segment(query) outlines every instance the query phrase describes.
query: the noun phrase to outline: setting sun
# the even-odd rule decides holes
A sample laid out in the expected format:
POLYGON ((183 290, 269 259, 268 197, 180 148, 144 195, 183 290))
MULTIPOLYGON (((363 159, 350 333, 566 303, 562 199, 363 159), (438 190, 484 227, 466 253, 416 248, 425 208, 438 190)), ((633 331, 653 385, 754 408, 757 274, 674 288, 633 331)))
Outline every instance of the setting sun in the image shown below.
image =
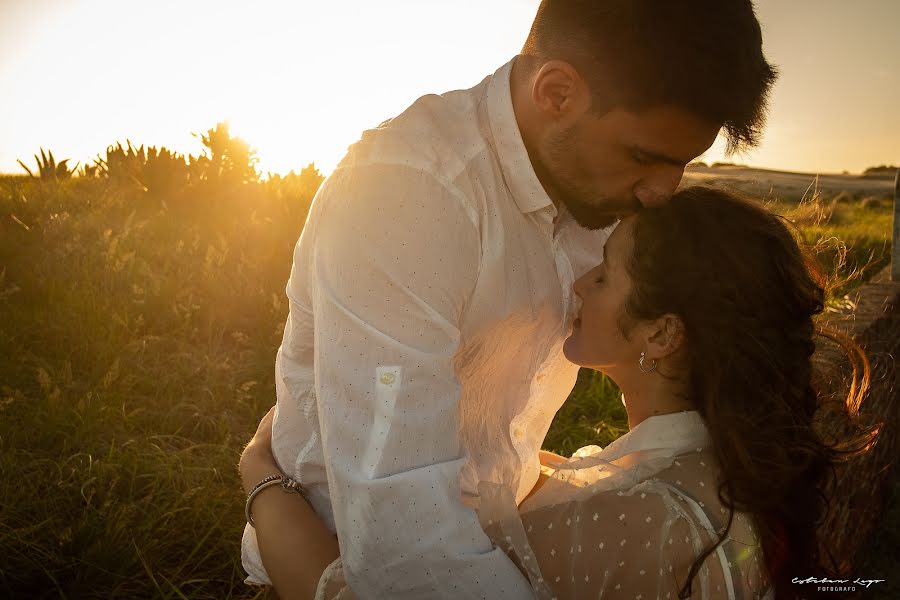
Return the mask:
MULTIPOLYGON (((192 134, 225 120, 258 151, 260 172, 286 172, 312 162, 328 173, 361 131, 401 112, 418 96, 472 86, 519 51, 537 6, 537 0, 470 1, 453 3, 404 1, 323 3, 274 1, 255 4, 203 1, 186 2, 124 3, 111 0, 40 1, 5 3, 0 10, 0 76, 5 92, 0 98, 0 171, 21 172, 16 159, 30 160, 39 147, 51 148, 58 157, 88 163, 117 140, 165 146, 186 153, 198 153, 200 145, 192 134)), ((732 159, 767 167, 814 171, 858 171, 875 164, 895 162, 900 154, 900 111, 895 110, 900 84, 894 57, 900 55, 900 43, 891 31, 900 16, 898 5, 890 1, 868 2, 866 13, 839 3, 798 2, 787 5, 768 0, 757 3, 767 55, 782 71, 773 93, 771 117, 762 146, 749 155, 732 159)), ((723 160, 722 145, 717 144, 702 160, 723 160)))
POLYGON ((116 140, 168 146, 181 152, 197 152, 201 145, 191 134, 225 120, 258 151, 260 172, 286 172, 311 162, 329 172, 361 131, 397 114, 420 95, 473 85, 519 50, 534 12, 534 2, 461 3, 452 7, 407 1, 343 3, 271 2, 256 5, 205 1, 138 4, 99 0, 74 3, 43 2, 2 9, 24 24, 0 62, 0 80, 11 83, 0 100, 0 128, 4 141, 0 150, 0 171, 18 172, 17 158, 28 159, 40 146, 49 147, 59 156, 87 162, 116 140))

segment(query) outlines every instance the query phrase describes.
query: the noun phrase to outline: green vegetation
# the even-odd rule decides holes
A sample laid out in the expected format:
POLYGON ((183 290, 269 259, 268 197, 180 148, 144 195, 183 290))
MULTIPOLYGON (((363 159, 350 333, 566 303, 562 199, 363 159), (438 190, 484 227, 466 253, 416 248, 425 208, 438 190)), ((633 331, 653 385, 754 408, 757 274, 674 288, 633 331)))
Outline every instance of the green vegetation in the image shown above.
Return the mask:
POLYGON ((880 165, 867 168, 863 174, 866 176, 893 176, 898 172, 898 167, 894 165, 880 165))
POLYGON ((770 209, 785 216, 799 231, 801 238, 814 254, 830 277, 829 306, 835 307, 846 303, 846 295, 853 289, 866 281, 890 263, 893 210, 893 200, 888 197, 881 198, 867 195, 853 195, 843 192, 829 198, 817 192, 796 200, 789 198, 768 199, 767 204, 770 209))
MULTIPOLYGON (((244 585, 238 544, 243 524, 243 497, 235 469, 240 449, 274 399, 273 363, 288 310, 284 292, 293 250, 321 176, 312 164, 298 173, 259 179, 252 150, 221 124, 203 135, 204 155, 184 157, 167 150, 118 144, 74 176, 62 175, 52 156, 43 159, 58 175, 0 176, 0 353, 3 357, 0 393, 0 596, 93 598, 98 597, 253 598, 259 591, 244 585)), ((626 430, 625 415, 616 386, 598 374, 583 370, 572 396, 553 423, 544 446, 565 455, 586 444, 606 445, 626 430)), ((816 200, 831 213, 803 223, 808 240, 834 236, 847 241, 850 269, 873 260, 865 275, 887 259, 890 201, 847 199, 834 203, 816 200)), ((807 203, 779 207, 806 219, 807 203)))
POLYGON ((46 181, 51 180, 64 179, 72 176, 77 167, 69 169, 67 165, 69 159, 65 159, 57 163, 51 151, 49 151, 45 154, 43 148, 40 148, 40 157, 36 154, 34 157, 37 164, 37 174, 31 171, 25 163, 20 159, 17 161, 30 176, 46 181))

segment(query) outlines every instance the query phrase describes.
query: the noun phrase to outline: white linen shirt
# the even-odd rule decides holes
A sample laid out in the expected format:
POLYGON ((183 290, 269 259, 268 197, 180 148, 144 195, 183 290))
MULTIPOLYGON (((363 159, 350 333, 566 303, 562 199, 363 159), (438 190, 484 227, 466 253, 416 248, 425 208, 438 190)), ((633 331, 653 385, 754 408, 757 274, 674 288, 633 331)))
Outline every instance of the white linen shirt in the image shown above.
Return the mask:
MULTIPOLYGON (((477 598, 530 597, 529 582, 483 532, 474 509, 479 481, 506 485, 521 503, 539 477, 538 452, 554 415, 573 388, 579 368, 566 360, 561 350, 578 307, 572 289, 575 279, 602 261, 602 247, 612 229, 591 231, 578 226, 565 209, 558 213, 533 171, 513 113, 510 84, 513 59, 473 88, 422 97, 399 116, 364 134, 318 190, 297 245, 287 289, 291 309, 275 364, 277 407, 273 428, 273 451, 282 470, 308 487, 312 507, 339 537, 346 580, 360 598, 477 598)), ((251 583, 269 583, 257 550, 254 529, 246 526, 241 555, 251 583)))

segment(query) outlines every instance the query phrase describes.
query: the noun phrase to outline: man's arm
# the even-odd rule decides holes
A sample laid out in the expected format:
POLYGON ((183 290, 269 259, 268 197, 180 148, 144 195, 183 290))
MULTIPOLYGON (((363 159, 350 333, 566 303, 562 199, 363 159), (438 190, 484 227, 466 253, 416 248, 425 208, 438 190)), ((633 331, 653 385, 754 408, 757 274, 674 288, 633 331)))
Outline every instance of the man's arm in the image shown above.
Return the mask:
POLYGON ((315 373, 318 410, 333 509, 347 582, 360 598, 511 598, 532 596, 528 581, 482 531, 475 513, 460 501, 459 472, 465 461, 458 434, 458 413, 461 387, 452 363, 460 343, 460 320, 476 281, 480 259, 480 236, 463 200, 432 175, 403 165, 353 167, 333 176, 315 222, 314 247, 309 273, 315 328, 315 373))

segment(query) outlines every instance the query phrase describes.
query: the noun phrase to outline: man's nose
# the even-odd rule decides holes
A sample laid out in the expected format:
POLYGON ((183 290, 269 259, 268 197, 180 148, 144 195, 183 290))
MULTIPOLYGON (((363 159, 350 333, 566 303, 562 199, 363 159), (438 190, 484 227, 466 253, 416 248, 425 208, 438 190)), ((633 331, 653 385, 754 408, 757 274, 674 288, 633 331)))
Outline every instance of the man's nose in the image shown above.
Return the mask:
POLYGON ((634 190, 635 196, 642 205, 646 208, 652 208, 660 206, 669 201, 677 188, 683 176, 683 168, 676 168, 644 180, 638 183, 634 190))
POLYGON ((649 186, 640 186, 635 189, 635 196, 644 208, 654 208, 665 204, 671 196, 671 193, 667 194, 664 192, 649 186))

